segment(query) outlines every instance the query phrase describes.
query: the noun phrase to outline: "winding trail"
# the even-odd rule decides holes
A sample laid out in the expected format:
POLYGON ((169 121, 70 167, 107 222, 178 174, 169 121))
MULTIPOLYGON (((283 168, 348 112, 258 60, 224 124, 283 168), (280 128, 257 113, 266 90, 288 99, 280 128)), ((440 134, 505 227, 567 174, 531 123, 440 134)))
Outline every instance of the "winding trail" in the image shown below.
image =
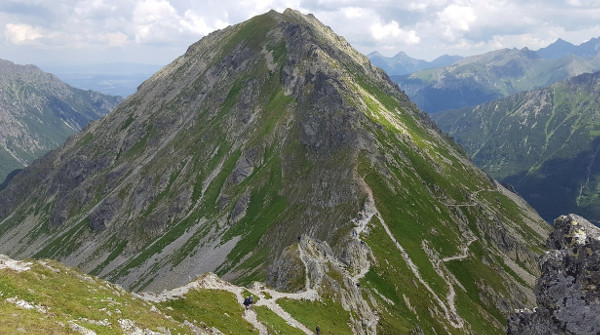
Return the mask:
MULTIPOLYGON (((258 306, 265 306, 285 320, 288 325, 299 329, 307 334, 314 334, 309 329, 295 319, 280 306, 275 301, 280 298, 286 298, 298 300, 303 299, 313 300, 318 299, 318 295, 315 290, 311 290, 298 293, 284 293, 262 286, 251 288, 245 288, 236 286, 221 279, 213 273, 208 273, 198 279, 184 286, 157 294, 150 292, 145 292, 136 294, 141 298, 147 301, 154 302, 162 302, 168 300, 182 298, 192 289, 200 289, 223 290, 233 293, 241 305, 244 300, 243 292, 246 290, 261 298, 253 305, 258 306), (271 298, 266 298, 265 293, 271 296, 271 298)), ((267 329, 257 318, 256 311, 249 309, 242 314, 243 318, 249 322, 258 330, 261 335, 265 334, 269 334, 267 329)))
MULTIPOLYGON (((387 234, 394 243, 405 261, 417 279, 430 293, 444 311, 446 318, 454 328, 463 328, 464 322, 462 318, 457 313, 453 298, 455 294, 452 294, 452 299, 449 299, 448 306, 438 296, 429 285, 422 277, 416 265, 415 265, 406 251, 393 236, 388 226, 383 220, 379 214, 378 217, 387 234)), ((448 287, 452 287, 448 292, 453 292, 453 286, 450 282, 448 287)))
POLYGON ((269 335, 268 329, 260 322, 258 321, 256 312, 251 309, 249 309, 244 311, 243 315, 242 315, 245 320, 254 325, 254 327, 258 330, 260 335, 269 335))
MULTIPOLYGON (((300 330, 306 334, 314 334, 311 330, 295 319, 276 302, 279 298, 286 298, 296 300, 320 300, 319 294, 315 287, 311 286, 308 261, 309 257, 304 249, 311 247, 312 240, 304 237, 298 245, 299 256, 305 268, 305 290, 297 293, 280 292, 256 282, 253 287, 249 288, 238 287, 223 280, 211 273, 206 274, 197 280, 178 288, 158 294, 150 293, 140 293, 140 297, 148 301, 157 302, 171 299, 182 298, 190 289, 206 289, 225 290, 234 294, 241 305, 244 300, 243 292, 247 291, 260 298, 254 305, 259 306, 265 306, 282 318, 287 324, 300 330)), ((354 220, 355 227, 351 237, 360 240, 360 235, 367 231, 367 226, 374 216, 378 218, 386 233, 400 253, 403 259, 417 280, 431 295, 435 301, 442 309, 446 319, 453 328, 464 328, 464 321, 457 312, 454 299, 456 295, 452 278, 450 278, 439 268, 435 270, 448 284, 448 293, 445 298, 446 301, 442 300, 431 287, 428 282, 424 280, 417 266, 412 260, 410 256, 393 235, 389 227, 376 207, 372 192, 365 182, 363 185, 368 195, 363 209, 359 214, 359 218, 354 220)), ((258 330, 261 335, 269 333, 267 329, 257 318, 257 314, 253 309, 245 310, 242 316, 258 330)), ((368 273, 371 264, 368 260, 355 275, 350 274, 342 264, 338 264, 346 276, 356 283, 368 273)), ((478 239, 474 237, 468 241, 459 254, 441 259, 442 262, 466 259, 469 255, 469 246, 478 239)), ((337 259, 328 257, 329 261, 340 263, 337 259)), ((475 206, 471 204, 464 204, 462 205, 447 205, 450 206, 475 206)), ((378 317, 374 317, 369 323, 378 322, 378 317)), ((482 191, 487 191, 482 189, 471 195, 475 196, 482 191)), ((438 266, 440 262, 438 258, 438 266)))
POLYGON ((443 258, 442 260, 443 262, 447 262, 455 260, 459 260, 466 259, 468 256, 468 251, 471 244, 477 240, 477 239, 478 238, 474 237, 472 239, 467 242, 466 246, 464 246, 461 253, 457 255, 443 258))
MULTIPOLYGON (((376 215, 382 225, 388 236, 394 243, 396 247, 400 252, 403 259, 409 267, 417 279, 430 293, 444 312, 446 318, 452 327, 457 328, 464 328, 464 321, 457 312, 454 300, 455 294, 453 284, 448 281, 449 291, 447 298, 447 304, 439 297, 421 275, 418 268, 414 263, 407 252, 400 244, 393 235, 391 231, 376 207, 371 189, 365 184, 365 188, 368 194, 368 199, 366 203, 373 207, 366 212, 373 212, 373 215, 376 215)), ((444 275, 442 278, 447 279, 444 275)))

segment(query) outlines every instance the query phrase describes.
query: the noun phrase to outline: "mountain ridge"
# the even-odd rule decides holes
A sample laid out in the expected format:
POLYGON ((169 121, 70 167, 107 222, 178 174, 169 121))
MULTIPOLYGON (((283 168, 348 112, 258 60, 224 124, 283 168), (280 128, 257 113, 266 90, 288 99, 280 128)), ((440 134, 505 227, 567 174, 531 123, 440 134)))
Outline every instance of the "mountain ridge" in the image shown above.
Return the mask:
POLYGON ((585 58, 593 57, 600 52, 600 38, 593 38, 576 46, 576 45, 559 38, 553 43, 544 48, 537 50, 536 53, 543 58, 550 59, 555 59, 571 55, 574 55, 585 58))
POLYGON ((97 92, 80 90, 67 85, 51 74, 44 72, 35 65, 20 65, 4 60, 0 60, 0 119, 2 120, 0 142, 0 180, 4 181, 11 171, 25 167, 42 154, 61 145, 67 138, 84 128, 87 123, 108 114, 122 99, 118 97, 104 95, 97 92))
POLYGON ((463 145, 476 164, 501 181, 513 185, 518 193, 530 202, 547 221, 561 213, 572 212, 581 213, 597 224, 600 220, 600 214, 595 209, 597 205, 596 181, 598 172, 596 163, 598 122, 597 108, 600 104, 597 97, 600 90, 600 72, 580 75, 545 88, 523 92, 471 108, 442 112, 431 116, 439 126, 463 145))
MULTIPOLYGON (((0 194, 0 251, 15 257, 52 257, 132 289, 158 291, 179 286, 202 273, 212 271, 236 284, 247 285, 259 280, 287 292, 317 292, 324 304, 354 311, 348 323, 353 333, 403 333, 419 328, 432 332, 462 333, 503 332, 505 317, 512 307, 532 305, 533 269, 548 227, 528 205, 472 165, 462 150, 444 135, 424 112, 418 109, 384 73, 313 16, 287 9, 283 14, 272 11, 208 35, 145 82, 114 111, 17 175, 0 194)), ((310 302, 293 302, 311 309, 310 302)))
POLYGON ((400 75, 409 74, 419 70, 439 67, 453 64, 454 63, 462 58, 461 56, 445 55, 440 56, 430 62, 423 60, 410 57, 406 53, 401 51, 391 57, 382 56, 379 52, 375 51, 368 54, 367 57, 373 64, 381 68, 389 75, 400 75))
POLYGON ((433 69, 418 71, 409 75, 391 77, 420 108, 429 113, 435 113, 440 111, 473 106, 526 90, 548 86, 554 83, 583 73, 596 71, 600 70, 600 53, 584 57, 572 54, 563 57, 550 59, 542 58, 537 52, 525 48, 521 49, 503 49, 461 59, 452 65, 433 69))

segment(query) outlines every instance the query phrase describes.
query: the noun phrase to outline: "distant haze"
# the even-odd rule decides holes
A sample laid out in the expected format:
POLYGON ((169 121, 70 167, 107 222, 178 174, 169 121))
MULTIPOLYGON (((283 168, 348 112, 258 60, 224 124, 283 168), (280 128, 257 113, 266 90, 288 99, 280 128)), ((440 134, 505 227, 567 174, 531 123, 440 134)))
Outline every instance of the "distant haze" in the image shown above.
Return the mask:
POLYGON ((150 77, 162 67, 161 65, 126 63, 114 63, 110 64, 100 64, 69 66, 65 65, 57 66, 41 66, 46 71, 52 73, 71 86, 87 90, 92 90, 101 92, 105 94, 114 95, 125 97, 135 92, 138 86, 144 81, 150 77))

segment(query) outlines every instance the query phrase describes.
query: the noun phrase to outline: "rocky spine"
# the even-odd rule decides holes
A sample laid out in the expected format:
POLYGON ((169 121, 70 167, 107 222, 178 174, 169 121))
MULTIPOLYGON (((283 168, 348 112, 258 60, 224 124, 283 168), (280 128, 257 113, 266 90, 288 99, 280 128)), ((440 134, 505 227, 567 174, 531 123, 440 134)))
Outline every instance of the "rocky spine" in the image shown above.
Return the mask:
POLYGON ((543 255, 540 260, 541 268, 541 275, 536 282, 535 291, 538 308, 521 310, 509 317, 507 325, 507 334, 514 335, 526 334, 531 335, 554 334, 558 335, 577 334, 600 334, 600 229, 582 217, 572 214, 558 217, 554 223, 554 229, 547 241, 547 246, 550 250, 543 255))

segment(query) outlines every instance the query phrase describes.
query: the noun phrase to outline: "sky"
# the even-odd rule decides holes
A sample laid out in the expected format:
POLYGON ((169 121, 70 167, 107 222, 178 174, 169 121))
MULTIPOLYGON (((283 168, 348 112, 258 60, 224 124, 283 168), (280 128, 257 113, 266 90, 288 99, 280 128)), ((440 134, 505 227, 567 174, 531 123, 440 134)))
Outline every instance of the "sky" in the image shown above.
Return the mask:
POLYGON ((238 23, 273 9, 281 12, 286 8, 292 8, 306 14, 311 13, 347 40, 354 47, 364 54, 376 51, 388 57, 404 50, 411 57, 430 60, 444 54, 468 56, 504 48, 529 48, 536 51, 560 38, 577 45, 600 35, 600 0, 375 0, 371 1, 339 0, 208 0, 204 1, 184 0, 0 0, 0 57, 21 64, 64 66, 117 63, 167 64, 186 51, 188 46, 214 30, 238 23))

